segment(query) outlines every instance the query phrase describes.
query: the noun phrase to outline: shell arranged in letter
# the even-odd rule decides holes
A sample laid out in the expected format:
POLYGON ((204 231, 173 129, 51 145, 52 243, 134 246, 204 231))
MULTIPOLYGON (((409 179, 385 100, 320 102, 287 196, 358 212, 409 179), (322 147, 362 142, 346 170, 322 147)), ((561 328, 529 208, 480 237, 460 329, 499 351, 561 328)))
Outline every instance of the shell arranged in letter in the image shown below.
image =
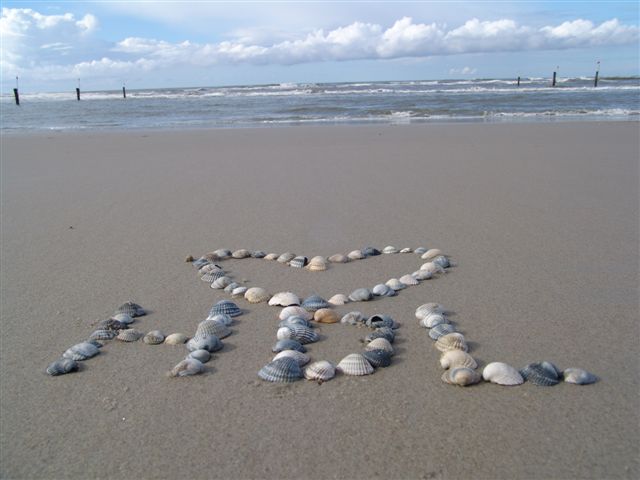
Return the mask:
POLYGON ((485 380, 500 385, 510 386, 523 384, 524 380, 518 371, 513 367, 505 363, 499 362, 491 362, 483 369, 482 376, 485 380))
POLYGON ((525 380, 539 386, 552 386, 558 384, 560 380, 558 369, 550 362, 543 361, 538 363, 532 363, 528 365, 519 372, 525 380))
POLYGON ((52 363, 46 368, 46 373, 52 376, 56 376, 65 374, 77 371, 79 367, 78 363, 72 359, 63 358, 52 363))
POLYGON ((264 380, 272 382, 287 383, 301 379, 303 377, 301 369, 297 361, 290 357, 276 359, 264 366, 258 373, 258 376, 264 380))
POLYGON ((310 320, 313 318, 313 314, 304 308, 300 306, 290 306, 282 309, 279 315, 279 319, 283 320, 290 316, 298 316, 303 318, 306 320, 310 320))
POLYGON ((595 383, 598 379, 595 375, 585 370, 578 368, 568 368, 563 371, 563 378, 565 382, 574 384, 583 385, 595 383))
POLYGON ((291 292, 279 292, 272 296, 268 303, 271 306, 280 306, 285 307, 292 306, 296 306, 300 305, 300 299, 295 293, 291 292))
POLYGON ((304 377, 309 380, 317 381, 320 383, 329 380, 335 376, 335 367, 331 362, 324 360, 318 361, 312 363, 304 369, 304 377))
POLYGON ((165 338, 164 343, 170 345, 177 345, 186 343, 189 339, 189 337, 184 334, 180 333, 174 333, 169 335, 165 338))
POLYGON ((362 354, 354 353, 346 356, 337 365, 336 369, 346 375, 351 375, 358 376, 373 374, 374 368, 362 354))
POLYGON ((339 320, 338 316, 336 312, 329 308, 323 308, 317 310, 314 315, 314 321, 320 323, 337 323, 339 320))
POLYGON ((442 376, 442 380, 446 383, 455 385, 464 386, 472 385, 478 383, 482 379, 481 375, 474 370, 470 368, 464 367, 456 367, 445 372, 442 376))
POLYGON ((460 367, 466 367, 474 369, 478 368, 477 362, 473 358, 473 357, 463 350, 458 350, 454 349, 443 352, 440 358, 440 363, 442 368, 446 369, 460 367))
POLYGON ((202 362, 194 358, 188 358, 180 362, 171 370, 170 375, 174 377, 178 377, 189 376, 199 374, 204 371, 204 366, 202 362))

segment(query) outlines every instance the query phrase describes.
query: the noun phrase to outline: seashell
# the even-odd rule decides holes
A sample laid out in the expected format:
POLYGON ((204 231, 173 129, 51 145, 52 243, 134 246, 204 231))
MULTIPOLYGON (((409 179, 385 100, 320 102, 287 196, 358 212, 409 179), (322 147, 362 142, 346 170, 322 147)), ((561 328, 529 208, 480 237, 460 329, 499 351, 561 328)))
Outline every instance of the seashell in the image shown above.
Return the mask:
POLYGON ((101 321, 98 325, 98 329, 105 330, 109 330, 116 331, 128 328, 126 324, 119 321, 111 318, 106 320, 101 321))
POLYGON ((213 335, 204 335, 197 338, 193 338, 188 341, 186 345, 188 350, 191 351, 202 349, 209 351, 210 353, 223 349, 223 344, 217 336, 213 335))
POLYGON ((93 344, 88 342, 84 342, 74 345, 65 351, 62 356, 66 359, 70 359, 76 361, 83 361, 89 358, 91 358, 99 353, 99 348, 93 344))
POLYGON ((313 329, 306 327, 302 325, 291 325, 286 327, 282 327, 278 329, 276 336, 278 340, 289 339, 297 340, 302 344, 312 343, 318 340, 319 336, 313 329))
POLYGON ((374 256, 380 255, 381 253, 379 250, 373 247, 366 247, 362 249, 362 252, 365 257, 374 256))
POLYGON ((568 368, 563 371, 563 378, 565 382, 574 384, 583 385, 595 383, 598 379, 595 375, 582 369, 578 368, 568 368))
POLYGON ((216 271, 224 273, 221 267, 215 264, 211 263, 208 263, 199 268, 198 273, 201 275, 216 271))
POLYGON ((195 359, 203 363, 205 363, 209 361, 211 357, 211 353, 206 350, 202 349, 198 349, 200 350, 195 350, 187 355, 186 359, 190 358, 195 359))
POLYGON ((277 354, 272 360, 276 360, 280 358, 291 358, 295 360, 298 364, 301 367, 305 365, 310 361, 310 357, 304 353, 296 350, 283 350, 277 354))
POLYGON ((454 326, 448 323, 441 323, 436 325, 429 330, 429 335, 431 339, 436 340, 442 336, 456 332, 456 330, 454 326))
POLYGON ((306 352, 306 349, 299 341, 291 339, 284 339, 276 342, 276 343, 272 349, 273 353, 278 353, 284 350, 295 350, 304 353, 306 352))
POLYGON ((412 248, 408 247, 407 247, 400 249, 399 253, 411 253, 413 252, 412 248))
POLYGON ((462 334, 455 332, 441 336, 437 339, 435 343, 435 347, 441 352, 445 352, 449 350, 461 350, 467 352, 468 350, 468 346, 462 334))
POLYGON ((177 345, 186 343, 189 339, 189 337, 184 334, 180 333, 174 333, 169 335, 165 337, 164 343, 170 345, 177 345))
POLYGON ((46 373, 52 376, 56 376, 65 374, 77 371, 79 369, 79 365, 75 360, 67 358, 63 358, 55 361, 48 366, 46 370, 46 373))
POLYGON ((373 350, 365 350, 362 354, 367 360, 374 368, 383 367, 388 367, 391 363, 391 354, 385 350, 379 349, 375 349, 373 350))
POLYGON ((233 283, 233 281, 230 277, 226 276, 223 276, 218 278, 211 283, 211 288, 216 289, 223 289, 232 283, 233 283))
POLYGON ((212 283, 220 278, 224 277, 226 273, 222 270, 216 269, 206 272, 199 278, 203 281, 210 283, 212 283))
POLYGON ((228 337, 232 333, 230 329, 223 322, 216 319, 209 319, 203 321, 199 323, 195 334, 193 338, 195 339, 210 335, 213 335, 221 339, 228 337))
POLYGON ((90 335, 88 339, 91 340, 110 340, 114 338, 117 334, 114 330, 99 329, 90 334, 90 335))
POLYGON ((559 372, 555 366, 550 362, 543 361, 538 363, 531 363, 519 371, 522 377, 527 381, 539 386, 552 386, 559 383, 559 372))
POLYGON ((387 327, 381 327, 383 328, 378 328, 373 332, 369 333, 364 339, 364 343, 369 343, 377 338, 384 338, 392 344, 395 338, 395 334, 391 328, 387 327))
POLYGON ((366 324, 369 328, 376 328, 387 327, 392 328, 396 325, 394 321, 389 315, 376 314, 367 319, 366 324))
POLYGON ((441 378, 445 383, 462 386, 466 386, 478 383, 482 379, 481 375, 474 370, 470 368, 466 367, 457 367, 444 372, 441 378))
POLYGON ((290 292, 279 292, 272 296, 268 303, 271 306, 280 306, 285 307, 292 306, 296 306, 300 305, 300 300, 298 296, 294 293, 290 292))
POLYGON ((351 259, 347 256, 343 254, 335 254, 329 257, 328 256, 328 261, 332 263, 348 263, 351 259))
POLYGON ((204 371, 204 366, 202 362, 194 358, 188 358, 178 363, 170 372, 170 376, 177 377, 189 376, 199 374, 204 371))
POLYGON ((266 253, 260 250, 255 250, 257 251, 252 251, 250 255, 253 258, 258 258, 258 259, 267 257, 266 256, 266 253))
POLYGON ((161 331, 157 330, 155 330, 148 332, 143 338, 143 342, 150 345, 156 345, 161 343, 165 340, 165 336, 164 335, 161 331))
POLYGON ((394 354, 394 350, 390 342, 385 338, 376 338, 370 342, 365 346, 365 350, 372 350, 381 349, 386 351, 392 355, 394 354))
POLYGON ((443 268, 448 268, 450 265, 448 258, 443 255, 442 255, 435 257, 432 261, 434 264, 443 268))
POLYGON ((420 326, 427 328, 433 328, 439 325, 449 323, 445 316, 439 313, 431 313, 426 316, 419 322, 420 326))
POLYGON ((441 250, 434 248, 435 249, 430 249, 425 252, 421 255, 421 258, 426 260, 430 260, 438 256, 443 255, 443 253, 441 250))
POLYGON ((418 248, 414 249, 414 253, 415 253, 419 255, 425 254, 424 253, 428 250, 424 247, 416 247, 418 248))
POLYGON ((297 256, 290 260, 289 262, 289 266, 295 268, 302 268, 306 266, 308 262, 308 258, 305 256, 297 256))
POLYGON ((343 305, 349 302, 349 298, 345 295, 343 294, 335 294, 330 299, 329 297, 328 302, 333 305, 338 306, 343 305))
MULTIPOLYGON (((214 252, 210 252, 201 257, 203 259, 210 263, 212 263, 222 259, 227 258, 226 256, 224 257, 219 256, 218 254, 214 252)), ((218 252, 225 252, 223 253, 229 252, 230 254, 230 251, 226 250, 218 250, 218 252)))
POLYGON ((391 278, 393 279, 388 280, 385 284, 391 288, 396 291, 406 288, 406 285, 402 283, 402 282, 395 278, 391 278))
POLYGON ((382 251, 383 254, 393 254, 398 253, 398 249, 394 246, 389 245, 389 246, 384 247, 382 251))
POLYGON ((123 313, 130 315, 132 317, 142 316, 146 314, 145 310, 139 305, 135 303, 128 301, 130 302, 126 302, 116 309, 114 314, 118 314, 123 313))
POLYGON ((134 322, 134 318, 130 315, 129 314, 119 313, 121 314, 117 314, 112 317, 113 319, 118 321, 123 324, 128 325, 134 322))
POLYGON ((330 362, 325 360, 320 360, 312 363, 305 368, 303 373, 305 378, 309 380, 317 381, 320 383, 329 380, 335 376, 335 369, 334 365, 330 362))
POLYGON ((355 325, 365 323, 365 317, 361 312, 357 311, 347 312, 341 319, 340 322, 346 324, 355 325))
POLYGON ((455 349, 443 352, 440 358, 440 365, 445 369, 460 367, 466 367, 474 369, 478 366, 476 362, 471 355, 464 351, 455 349))
POLYGON ((302 307, 308 311, 313 312, 323 308, 329 308, 332 306, 328 302, 321 297, 317 295, 311 295, 304 300, 301 304, 301 308, 302 307))
POLYGON ((412 273, 411 276, 415 278, 416 280, 421 281, 430 279, 433 277, 433 273, 429 271, 425 270, 419 270, 412 273))
POLYGON ((289 383, 298 380, 303 377, 301 368, 295 359, 289 357, 285 357, 274 360, 266 365, 258 372, 258 376, 264 380, 272 382, 289 383))
POLYGON ((399 278, 399 281, 403 284, 407 286, 411 286, 419 284, 418 279, 417 279, 410 274, 406 274, 399 278))
POLYGON ((245 249, 239 249, 235 251, 234 251, 231 256, 236 259, 242 259, 247 258, 251 256, 251 252, 249 250, 245 249))
POLYGON ((307 320, 302 317, 298 316, 290 316, 285 319, 279 322, 279 328, 286 327, 294 325, 301 325, 305 326, 309 328, 313 328, 312 324, 307 320))
POLYGON ((394 296, 396 295, 396 291, 392 288, 387 285, 383 284, 377 284, 377 285, 373 287, 372 292, 373 295, 378 296, 383 296, 387 297, 394 296))
POLYGON ((126 342, 133 342, 138 340, 142 335, 142 333, 135 329, 125 329, 120 331, 116 338, 118 340, 126 342))
POLYGON ((196 268, 200 268, 206 265, 212 263, 208 259, 204 257, 200 257, 192 262, 192 263, 196 268))
POLYGON ((86 341, 88 342, 86 343, 90 343, 92 344, 98 348, 102 348, 103 345, 104 344, 94 339, 90 339, 86 341))
POLYGON ((356 260, 365 258, 365 256, 361 250, 355 250, 346 255, 348 258, 352 260, 356 260))
POLYGON ((289 262, 297 256, 293 253, 289 252, 282 253, 277 259, 276 258, 277 262, 285 264, 289 262))
POLYGON ((218 314, 206 319, 209 320, 214 320, 222 323, 227 326, 228 326, 232 325, 233 321, 232 317, 226 314, 218 314))
POLYGON ((416 310, 415 315, 417 319, 421 320, 431 313, 438 313, 443 314, 445 311, 443 306, 439 304, 435 303, 426 303, 419 306, 416 310))
POLYGON ((279 254, 275 253, 270 253, 266 255, 265 255, 264 259, 267 260, 274 261, 272 260, 277 260, 277 259, 279 256, 279 254))
POLYGON ((341 372, 346 375, 351 375, 358 376, 367 375, 373 373, 374 369, 367 359, 361 354, 357 353, 346 355, 337 365, 336 370, 341 372))
POLYGON ((482 373, 482 376, 484 380, 500 385, 510 386, 523 384, 524 380, 518 371, 513 367, 505 363, 499 362, 492 362, 485 366, 482 373))
POLYGON ((339 320, 338 316, 336 312, 329 308, 322 308, 317 310, 314 314, 314 321, 320 323, 326 323, 330 324, 333 323, 337 323, 339 320))
POLYGON ((234 281, 235 282, 232 282, 224 288, 224 292, 227 293, 231 294, 235 288, 241 287, 239 286, 241 285, 234 281))
POLYGON ((348 298, 352 301, 367 301, 371 299, 372 298, 372 294, 370 290, 366 288, 358 288, 351 293, 348 298))
POLYGON ((185 259, 186 264, 187 263, 191 263, 195 260, 193 256, 192 255, 188 255, 185 259))
POLYGON ((301 317, 306 320, 311 320, 314 315, 307 310, 300 306, 290 306, 282 309, 279 315, 279 319, 283 320, 290 316, 297 316, 301 317))
POLYGON ((323 271, 327 269, 327 262, 325 258, 321 256, 315 256, 310 260, 308 264, 307 269, 311 271, 323 271))
POLYGON ((234 288, 231 293, 232 298, 238 298, 243 297, 246 292, 248 288, 244 286, 241 286, 234 288))
POLYGON ((227 249, 218 249, 213 252, 212 251, 213 256, 218 258, 219 259, 225 259, 231 257, 232 253, 231 250, 227 249))
POLYGON ((421 265, 420 270, 426 271, 427 273, 432 275, 438 273, 443 273, 444 269, 440 266, 432 262, 428 262, 421 265))
POLYGON ((210 319, 219 314, 225 314, 234 317, 238 316, 242 314, 242 312, 239 308, 234 302, 227 300, 221 300, 214 305, 210 310, 209 314, 207 318, 210 319))

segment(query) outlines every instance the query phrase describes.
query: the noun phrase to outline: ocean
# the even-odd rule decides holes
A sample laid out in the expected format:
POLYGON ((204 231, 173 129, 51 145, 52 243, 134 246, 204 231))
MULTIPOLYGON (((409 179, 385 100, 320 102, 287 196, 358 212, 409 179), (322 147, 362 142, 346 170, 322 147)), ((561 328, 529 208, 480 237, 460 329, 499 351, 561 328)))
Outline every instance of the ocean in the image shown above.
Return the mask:
POLYGON ((40 93, 20 92, 21 106, 15 106, 12 91, 0 97, 0 132, 147 129, 222 128, 312 124, 410 124, 430 122, 475 122, 640 120, 640 77, 621 77, 600 78, 598 88, 593 87, 593 78, 560 78, 554 88, 548 78, 522 78, 519 87, 514 79, 439 80, 335 83, 309 83, 183 88, 129 89, 125 100, 121 91, 89 91, 81 93, 81 101, 77 101, 75 90, 59 93, 40 93))

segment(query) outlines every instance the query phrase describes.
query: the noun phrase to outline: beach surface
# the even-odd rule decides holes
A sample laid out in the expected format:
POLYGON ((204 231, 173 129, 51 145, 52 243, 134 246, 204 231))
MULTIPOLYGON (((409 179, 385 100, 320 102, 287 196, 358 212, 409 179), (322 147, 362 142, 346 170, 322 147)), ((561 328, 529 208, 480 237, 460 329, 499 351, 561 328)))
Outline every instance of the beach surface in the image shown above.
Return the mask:
MULTIPOLYGON (((404 478, 639 478, 638 271, 639 123, 572 123, 317 127, 154 132, 150 131, 62 133, 6 136, 2 139, 2 282, 0 398, 0 474, 2 478, 404 478), (400 323, 392 365, 363 378, 340 376, 321 385, 304 380, 288 385, 269 384, 257 378, 257 371, 272 358, 279 308, 236 301, 244 311, 202 376, 168 379, 166 373, 187 354, 186 347, 110 341, 75 374, 50 378, 44 369, 72 345, 83 340, 122 303, 131 299, 150 311, 133 324, 138 330, 192 333, 214 303, 229 296, 199 280, 196 270, 184 260, 221 248, 290 252, 308 256, 344 253, 366 246, 440 247, 455 263, 448 273, 403 290, 395 297, 336 307, 340 315, 353 310, 390 315, 400 323), (517 367, 547 359, 561 368, 582 367, 599 376, 597 384, 505 387, 484 383, 466 389, 442 383, 438 351, 413 314, 426 301, 446 305, 480 365, 499 360, 517 367)), ((227 260, 221 264, 236 279, 274 292, 290 290, 303 297, 316 292, 326 298, 413 272, 425 261, 413 254, 382 255, 312 273, 257 259, 227 260)), ((322 340, 308 347, 312 359, 336 361, 361 349, 366 329, 336 324, 321 326, 322 340)))

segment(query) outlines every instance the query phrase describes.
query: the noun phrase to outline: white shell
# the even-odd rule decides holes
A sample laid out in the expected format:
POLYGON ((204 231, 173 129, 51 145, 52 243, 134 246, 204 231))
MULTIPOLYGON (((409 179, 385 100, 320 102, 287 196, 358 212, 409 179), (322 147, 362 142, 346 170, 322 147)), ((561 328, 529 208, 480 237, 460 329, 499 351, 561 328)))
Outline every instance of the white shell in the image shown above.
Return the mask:
POLYGON ((346 255, 346 256, 352 260, 362 259, 365 258, 365 257, 362 251, 360 250, 355 250, 346 255))
POLYGON ((499 362, 491 362, 484 369, 482 375, 485 381, 488 381, 496 384, 509 386, 522 384, 524 380, 518 371, 513 367, 505 363, 499 362))
POLYGON ((269 261, 277 260, 279 256, 279 254, 275 253, 269 253, 263 258, 266 260, 271 260, 269 261))
POLYGON ((276 258, 277 262, 286 264, 294 258, 297 256, 293 253, 289 252, 282 253, 277 259, 276 258))
POLYGON ((398 253, 398 249, 394 246, 391 245, 384 247, 382 251, 383 254, 393 254, 398 253))
POLYGON ((294 350, 283 350, 273 357, 272 361, 281 358, 286 357, 293 358, 301 367, 305 365, 310 361, 310 357, 304 353, 294 350))
POLYGON ((291 292, 279 292, 272 296, 268 303, 269 305, 274 306, 279 306, 286 307, 296 305, 300 305, 300 299, 295 293, 291 292))
POLYGON ((339 305, 343 305, 349 302, 349 300, 347 296, 343 294, 337 294, 328 299, 329 304, 330 303, 337 306, 339 305))
POLYGON ((231 293, 232 298, 236 298, 243 297, 246 292, 248 288, 244 286, 240 286, 235 288, 234 288, 231 293))
POLYGON ((373 367, 363 355, 356 353, 350 354, 343 358, 337 365, 336 369, 346 375, 352 375, 356 376, 367 375, 373 373, 374 369, 373 367))
POLYGON ((418 323, 425 328, 433 328, 438 325, 448 323, 448 321, 444 315, 440 313, 429 313, 418 323))
POLYGON ((198 360, 194 358, 189 358, 180 362, 171 370, 170 375, 174 377, 178 377, 194 375, 204 372, 204 367, 203 363, 198 360))
POLYGON ((352 311, 344 315, 341 319, 341 323, 346 324, 355 325, 364 323, 365 319, 364 315, 358 311, 352 311))
POLYGON ((330 256, 327 260, 332 263, 348 263, 351 259, 347 256, 343 254, 335 254, 330 256))
POLYGON ((434 345, 439 351, 443 352, 456 349, 459 350, 468 351, 468 346, 462 334, 455 332, 441 336, 437 339, 434 345))
POLYGON ((334 365, 330 362, 325 360, 320 360, 312 363, 304 369, 304 375, 306 379, 320 382, 329 380, 335 376, 335 369, 334 365))
POLYGON ((399 253, 411 253, 413 252, 412 248, 408 247, 405 247, 401 249, 399 253))
POLYGON ((211 288, 216 289, 223 289, 233 282, 233 281, 230 277, 226 276, 221 276, 223 277, 218 278, 211 283, 211 288))
POLYGON ((259 287, 252 287, 245 292, 244 297, 249 303, 255 304, 265 302, 271 297, 269 293, 263 288, 259 287))
POLYGON ((476 362, 471 355, 461 350, 449 350, 444 352, 443 352, 440 358, 440 364, 442 368, 446 369, 460 367, 466 367, 474 369, 478 366, 476 362))
POLYGON ((389 287, 396 291, 406 288, 406 285, 399 280, 395 278, 390 278, 385 284, 389 287))
POLYGON ((425 270, 419 270, 414 272, 410 275, 412 276, 417 280, 421 281, 430 279, 433 277, 433 273, 429 271, 425 270))
POLYGON ((444 313, 445 310, 443 306, 439 304, 429 302, 431 303, 426 303, 419 306, 416 310, 415 315, 417 319, 421 320, 431 313, 444 313))
POLYGON ((444 270, 441 266, 437 265, 432 262, 428 262, 421 265, 420 270, 423 270, 433 275, 433 274, 438 273, 442 273, 445 271, 444 270))
POLYGON ((472 385, 478 383, 482 379, 481 375, 474 370, 470 368, 466 367, 457 367, 449 370, 444 373, 441 378, 446 383, 455 385, 464 386, 472 385))
POLYGON ((324 257, 320 256, 314 256, 309 262, 306 268, 311 271, 323 271, 327 269, 327 261, 324 257))
POLYGON ((386 338, 380 337, 375 339, 370 342, 365 346, 365 350, 374 350, 379 349, 384 350, 388 352, 392 355, 394 354, 394 350, 390 342, 386 338))
POLYGON ((120 313, 113 316, 112 318, 119 321, 124 324, 128 325, 134 322, 134 318, 133 317, 129 315, 124 313, 120 313))
POLYGON ((443 252, 437 248, 433 248, 426 251, 421 257, 422 259, 429 260, 443 254, 443 252))
POLYGON ((282 309, 279 315, 279 320, 284 320, 290 316, 298 316, 303 318, 308 321, 313 320, 313 313, 308 311, 300 306, 290 306, 282 309))
POLYGON ((186 343, 189 339, 189 337, 184 334, 180 333, 174 333, 167 336, 164 341, 165 344, 173 345, 177 345, 186 343))
POLYGON ((405 285, 409 286, 413 285, 417 285, 419 283, 417 279, 411 275, 410 274, 406 274, 399 278, 400 282, 405 285))

